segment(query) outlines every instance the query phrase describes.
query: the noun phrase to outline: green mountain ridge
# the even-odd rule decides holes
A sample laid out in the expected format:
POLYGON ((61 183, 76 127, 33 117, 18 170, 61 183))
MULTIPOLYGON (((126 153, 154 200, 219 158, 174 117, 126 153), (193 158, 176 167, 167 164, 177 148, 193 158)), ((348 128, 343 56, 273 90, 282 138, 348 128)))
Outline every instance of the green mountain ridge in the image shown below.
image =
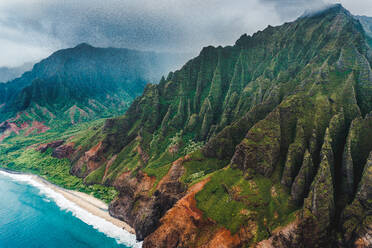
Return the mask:
POLYGON ((32 121, 38 121, 49 127, 54 125, 61 126, 63 121, 66 125, 91 120, 123 114, 135 97, 141 94, 146 84, 160 79, 161 75, 183 59, 181 55, 165 54, 150 52, 144 52, 119 48, 96 48, 86 44, 81 44, 73 48, 66 49, 55 52, 49 57, 36 64, 31 71, 24 73, 23 76, 5 84, 0 84, 0 121, 15 122, 18 127, 25 123, 31 125, 32 121))
MULTIPOLYGON (((125 221, 133 227, 139 240, 144 240, 143 247, 214 247, 218 244, 223 247, 369 247, 372 243, 369 236, 372 229, 371 214, 372 181, 371 170, 372 144, 370 137, 372 133, 372 52, 364 25, 340 5, 333 5, 326 10, 300 17, 295 21, 260 31, 251 36, 243 35, 233 46, 204 48, 197 57, 189 61, 180 69, 171 73, 158 84, 148 84, 141 96, 135 99, 123 116, 107 119, 103 123, 62 137, 63 142, 54 146, 50 143, 45 157, 49 159, 54 153, 59 154, 71 164, 70 172, 84 181, 85 185, 102 185, 115 187, 119 194, 110 204, 110 214, 125 221), (73 147, 64 155, 67 147, 73 147)), ((28 150, 26 155, 11 151, 11 145, 4 145, 3 149, 13 159, 0 161, 12 170, 23 166, 9 160, 19 161, 28 156, 42 156, 39 152, 28 150)))

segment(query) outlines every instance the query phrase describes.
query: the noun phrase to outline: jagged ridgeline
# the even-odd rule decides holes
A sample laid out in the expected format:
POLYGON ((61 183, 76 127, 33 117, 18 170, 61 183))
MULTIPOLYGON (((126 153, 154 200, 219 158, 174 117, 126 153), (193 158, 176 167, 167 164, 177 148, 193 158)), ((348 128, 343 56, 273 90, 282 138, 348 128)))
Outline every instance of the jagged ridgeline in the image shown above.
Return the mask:
POLYGON ((372 92, 371 49, 361 23, 339 4, 324 11, 301 17, 295 21, 276 27, 269 27, 251 36, 243 35, 233 47, 205 47, 199 55, 156 85, 147 85, 142 96, 134 101, 124 116, 108 120, 100 130, 90 130, 89 134, 73 138, 76 150, 72 157, 72 173, 81 177, 89 184, 97 183, 116 186, 120 195, 110 206, 110 213, 126 221, 133 226, 139 239, 145 239, 143 247, 214 247, 218 244, 228 247, 254 246, 258 244, 264 247, 318 247, 370 245, 371 221, 372 92))
MULTIPOLYGON (((134 98, 142 93, 146 83, 158 81, 164 73, 182 60, 181 55, 138 51, 118 48, 96 48, 84 43, 76 47, 57 51, 47 58, 36 64, 31 71, 24 73, 23 76, 5 84, 0 84, 0 122, 14 117, 19 125, 25 122, 39 121, 48 126, 64 120, 73 124, 84 121, 121 114, 127 109, 134 98)), ((14 122, 12 118, 9 122, 14 122)))

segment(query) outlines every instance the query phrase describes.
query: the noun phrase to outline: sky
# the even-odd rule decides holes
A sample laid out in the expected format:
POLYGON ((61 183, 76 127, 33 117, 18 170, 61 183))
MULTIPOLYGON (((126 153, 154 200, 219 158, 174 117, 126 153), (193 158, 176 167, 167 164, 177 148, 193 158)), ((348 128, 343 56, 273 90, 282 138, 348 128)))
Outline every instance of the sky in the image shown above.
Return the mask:
POLYGON ((95 46, 104 47, 122 47, 143 50, 161 51, 198 54, 202 47, 209 45, 231 45, 244 33, 251 34, 270 25, 275 26, 295 19, 307 9, 318 8, 328 3, 342 3, 352 14, 372 16, 372 0, 218 0, 50 0, 0 0, 0 66, 15 67, 31 61, 35 62, 46 57, 56 50, 75 46, 80 43, 85 42, 95 46))

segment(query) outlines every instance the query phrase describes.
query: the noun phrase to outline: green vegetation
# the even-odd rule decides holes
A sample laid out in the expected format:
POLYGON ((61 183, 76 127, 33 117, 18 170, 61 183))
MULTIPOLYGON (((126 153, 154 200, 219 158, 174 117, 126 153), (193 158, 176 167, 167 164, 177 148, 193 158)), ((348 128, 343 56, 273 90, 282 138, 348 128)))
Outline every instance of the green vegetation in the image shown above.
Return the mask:
POLYGON ((228 160, 221 160, 214 158, 205 158, 201 151, 200 150, 190 154, 190 158, 189 161, 185 162, 183 165, 186 170, 184 174, 181 179, 184 183, 192 185, 193 184, 198 181, 206 175, 207 175, 224 167, 228 164, 228 160))
POLYGON ((3 158, 0 162, 4 168, 11 170, 35 174, 40 176, 52 183, 67 189, 76 190, 89 194, 108 203, 112 201, 117 195, 117 193, 115 189, 111 187, 107 187, 97 184, 88 186, 84 184, 83 180, 74 176, 69 173, 70 167, 70 161, 67 159, 60 160, 52 157, 50 150, 44 153, 43 154, 31 148, 29 150, 14 152, 6 156, 12 162, 6 163, 3 158))
POLYGON ((38 144, 45 143, 56 140, 68 140, 72 137, 73 141, 80 141, 79 146, 84 144, 78 139, 95 132, 97 126, 101 126, 104 120, 97 120, 97 121, 75 125, 63 132, 63 129, 53 129, 41 134, 37 134, 28 136, 18 135, 14 135, 4 140, 0 145, 0 166, 3 168, 16 171, 36 174, 55 184, 64 188, 81 191, 92 195, 108 203, 112 201, 117 195, 117 191, 112 187, 108 187, 98 184, 92 183, 101 183, 91 180, 89 187, 84 180, 70 174, 71 165, 71 161, 67 159, 58 159, 51 156, 52 151, 50 149, 44 153, 35 150, 38 144))
POLYGON ((258 175, 245 174, 240 170, 228 167, 220 170, 212 175, 210 181, 201 192, 196 195, 197 205, 206 215, 206 217, 213 219, 219 224, 227 228, 233 233, 238 232, 241 227, 249 223, 249 221, 254 221, 259 225, 255 234, 255 242, 269 237, 272 231, 277 227, 282 226, 293 220, 295 210, 289 203, 289 196, 279 183, 274 184, 271 179, 258 175))

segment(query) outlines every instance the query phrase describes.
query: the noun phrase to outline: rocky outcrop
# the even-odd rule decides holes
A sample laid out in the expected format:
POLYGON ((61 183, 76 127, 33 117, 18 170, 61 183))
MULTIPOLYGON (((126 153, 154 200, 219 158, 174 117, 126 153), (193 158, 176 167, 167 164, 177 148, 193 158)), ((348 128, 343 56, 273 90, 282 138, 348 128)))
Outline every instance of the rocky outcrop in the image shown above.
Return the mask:
POLYGON ((293 203, 299 206, 301 206, 307 193, 309 190, 311 183, 313 179, 314 169, 313 161, 311 156, 308 150, 306 150, 300 170, 293 183, 291 189, 291 199, 293 203))
POLYGON ((280 115, 279 110, 271 113, 268 117, 254 126, 249 131, 246 137, 236 148, 236 150, 231 162, 233 166, 245 171, 250 168, 259 173, 266 176, 270 176, 274 169, 274 166, 279 159, 281 138, 280 119, 280 115))
POLYGON ((361 181, 360 182, 358 191, 355 198, 351 204, 346 207, 342 215, 342 228, 344 240, 347 245, 351 246, 364 248, 365 247, 372 247, 372 205, 371 201, 372 197, 372 150, 365 165, 361 181))
POLYGON ((41 152, 42 153, 46 152, 49 148, 52 148, 53 149, 58 147, 62 145, 65 141, 63 140, 56 140, 58 141, 49 142, 51 143, 42 144, 37 147, 37 150, 41 152))
POLYGON ((118 218, 123 220, 132 226, 136 231, 137 239, 142 240, 154 231, 158 226, 160 218, 183 196, 186 189, 183 184, 179 181, 184 172, 182 164, 188 157, 175 161, 166 176, 159 182, 153 195, 150 194, 156 181, 155 177, 150 177, 140 171, 134 176, 129 172, 124 173, 116 179, 114 186, 119 192, 118 198, 110 204, 109 209, 110 214, 118 218))
POLYGON ((155 203, 148 194, 155 182, 155 178, 151 178, 140 171, 133 177, 130 172, 124 173, 118 177, 114 185, 119 192, 119 197, 109 205, 109 211, 111 215, 124 221, 134 228, 136 231, 137 239, 141 240, 155 229, 156 225, 156 221, 160 218, 158 210, 154 205, 155 203))
POLYGON ((302 241, 302 232, 300 224, 300 220, 298 216, 297 219, 284 227, 277 228, 277 229, 273 231, 271 236, 269 239, 261 241, 254 247, 256 248, 296 248, 305 247, 302 241))
POLYGON ((303 161, 305 149, 306 147, 306 140, 305 133, 304 129, 302 125, 297 125, 296 132, 296 136, 295 140, 289 147, 286 161, 281 181, 282 184, 288 187, 291 187, 296 175, 300 169, 301 167, 301 161, 303 161))
POLYGON ((71 173, 78 176, 82 177, 86 176, 93 171, 100 167, 100 165, 106 161, 105 156, 104 158, 103 153, 104 147, 103 142, 100 142, 97 144, 89 150, 84 153, 75 164, 71 169, 71 173))
POLYGON ((51 142, 45 144, 41 144, 35 149, 42 153, 46 152, 49 149, 53 150, 51 156, 59 159, 67 158, 71 158, 72 154, 76 151, 74 147, 75 145, 76 144, 69 142, 71 143, 63 144, 66 142, 63 140, 59 140, 51 142))
POLYGON ((2 133, 9 129, 10 127, 11 129, 10 125, 11 124, 7 121, 0 123, 0 133, 2 133))
POLYGON ((69 143, 67 144, 61 145, 57 147, 53 150, 52 155, 53 157, 61 159, 66 158, 71 158, 72 154, 75 152, 74 143, 69 143))
POLYGON ((143 247, 146 248, 166 247, 170 248, 177 247, 195 247, 212 248, 216 247, 227 248, 235 248, 240 247, 245 243, 251 243, 257 231, 257 226, 254 222, 250 222, 240 229, 239 232, 233 235, 230 231, 225 228, 219 226, 212 220, 205 217, 202 211, 197 208, 195 196, 204 186, 210 180, 208 178, 195 184, 188 190, 186 195, 182 198, 161 218, 159 227, 144 240, 143 247))
POLYGON ((302 229, 304 230, 303 237, 303 241, 308 247, 327 246, 331 230, 331 226, 334 219, 335 209, 333 174, 332 172, 334 163, 334 157, 331 144, 332 142, 330 135, 329 129, 327 129, 324 143, 321 152, 321 161, 317 173, 311 186, 309 196, 305 199, 302 219, 302 229))
POLYGON ((21 134, 25 136, 29 136, 31 134, 37 134, 44 133, 50 129, 51 128, 45 125, 44 124, 44 123, 37 121, 21 121, 21 115, 23 115, 27 116, 27 113, 18 113, 16 117, 0 123, 0 143, 5 139, 12 135, 12 134, 16 135, 20 135, 21 134))
POLYGON ((196 184, 188 190, 187 194, 172 207, 160 221, 160 226, 151 234, 146 238, 143 244, 143 248, 168 247, 166 248, 181 247, 186 247, 195 241, 198 232, 198 228, 203 224, 208 224, 208 221, 203 220, 203 215, 201 211, 197 209, 196 205, 195 194, 202 189, 202 188, 209 180, 205 180, 196 184))

